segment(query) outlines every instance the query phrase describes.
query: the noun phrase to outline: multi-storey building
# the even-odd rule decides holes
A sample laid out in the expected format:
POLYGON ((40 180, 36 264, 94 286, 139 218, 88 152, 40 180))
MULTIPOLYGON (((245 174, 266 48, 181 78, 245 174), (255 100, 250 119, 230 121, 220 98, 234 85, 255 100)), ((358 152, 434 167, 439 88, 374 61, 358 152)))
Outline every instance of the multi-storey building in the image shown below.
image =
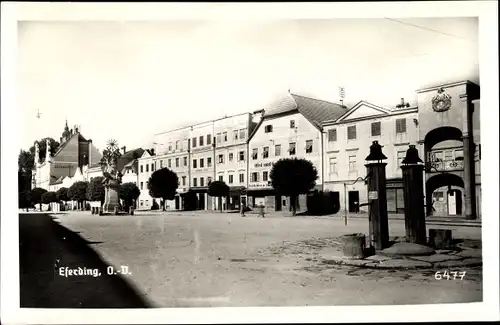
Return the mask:
MULTIPOLYGON (((266 209, 279 211, 283 209, 291 209, 288 198, 282 197, 273 190, 270 181, 270 172, 275 161, 284 158, 304 158, 310 160, 318 172, 317 189, 321 190, 324 177, 323 148, 322 123, 329 120, 334 120, 347 111, 345 107, 340 105, 293 94, 287 94, 282 100, 265 112, 261 122, 251 135, 249 139, 249 162, 248 175, 249 179, 248 188, 249 205, 252 207, 264 205, 266 209)), ((305 195, 301 195, 298 200, 298 210, 305 209, 306 205, 305 195)))
POLYGON ((465 216, 472 219, 481 214, 480 143, 479 108, 479 86, 467 81, 433 87, 417 91, 417 107, 410 107, 404 102, 393 109, 379 107, 363 101, 358 103, 337 119, 324 123, 325 129, 324 139, 325 147, 324 164, 326 168, 325 181, 325 190, 339 193, 341 209, 356 212, 360 211, 359 204, 367 202, 367 188, 363 180, 366 176, 365 159, 372 141, 378 141, 383 147, 383 151, 386 156, 387 194, 387 207, 389 213, 404 213, 404 199, 401 164, 410 144, 416 145, 425 164, 425 182, 424 186, 426 211, 427 215, 451 216, 465 216))
POLYGON ((257 125, 257 122, 260 118, 261 112, 259 111, 254 114, 246 113, 220 119, 214 121, 215 148, 214 161, 214 172, 215 180, 223 181, 230 187, 230 193, 229 197, 219 201, 214 200, 214 205, 218 210, 219 204, 223 204, 223 209, 239 209, 242 197, 245 201, 245 192, 247 183, 247 140, 249 135, 257 125))
POLYGON ((388 213, 402 213, 404 208, 404 201, 401 168, 399 168, 410 143, 416 145, 418 140, 417 131, 417 107, 410 107, 402 101, 398 108, 393 109, 380 107, 364 101, 359 102, 334 121, 328 121, 324 123, 325 132, 324 137, 325 190, 337 192, 342 210, 347 208, 349 212, 358 212, 367 208, 359 208, 359 204, 367 202, 367 192, 364 180, 366 176, 365 158, 369 153, 372 142, 377 140, 383 147, 383 152, 388 158, 386 162, 388 213))
POLYGON ((178 177, 178 186, 177 193, 174 200, 167 200, 165 208, 169 210, 178 210, 183 209, 183 203, 182 196, 189 189, 190 179, 190 172, 189 168, 190 162, 189 152, 190 136, 190 128, 181 128, 170 131, 156 134, 154 138, 155 142, 155 151, 157 154, 155 158, 156 167, 157 169, 168 168, 176 173, 178 177))
POLYGON ((138 176, 138 186, 140 190, 140 195, 138 199, 139 204, 138 207, 140 209, 150 209, 153 203, 153 199, 149 194, 147 183, 151 175, 155 169, 155 149, 146 149, 138 160, 138 167, 139 171, 138 176))

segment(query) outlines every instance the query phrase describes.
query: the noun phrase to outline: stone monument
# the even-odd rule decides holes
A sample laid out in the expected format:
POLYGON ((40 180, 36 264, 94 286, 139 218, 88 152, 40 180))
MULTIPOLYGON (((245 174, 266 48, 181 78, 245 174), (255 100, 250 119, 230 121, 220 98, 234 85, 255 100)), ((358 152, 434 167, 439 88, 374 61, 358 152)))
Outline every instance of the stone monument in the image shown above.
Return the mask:
POLYGON ((103 170, 103 178, 104 176, 103 184, 105 188, 105 199, 103 209, 105 213, 114 212, 112 213, 117 213, 120 205, 119 202, 119 192, 122 176, 117 167, 118 160, 121 156, 120 150, 116 141, 111 139, 107 144, 107 146, 103 153, 101 161, 101 166, 103 170))

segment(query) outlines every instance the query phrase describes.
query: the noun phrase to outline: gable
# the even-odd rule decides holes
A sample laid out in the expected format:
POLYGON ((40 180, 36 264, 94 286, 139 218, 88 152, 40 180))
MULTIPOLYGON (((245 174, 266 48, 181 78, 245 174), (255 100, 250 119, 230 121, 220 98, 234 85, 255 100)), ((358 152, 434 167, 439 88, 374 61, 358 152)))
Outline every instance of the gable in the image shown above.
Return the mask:
POLYGON ((338 122, 342 121, 346 121, 365 118, 369 117, 389 115, 390 111, 384 108, 362 101, 354 106, 345 114, 338 119, 338 122))
POLYGON ((75 135, 65 143, 63 145, 54 156, 52 159, 53 161, 64 162, 78 162, 79 148, 79 140, 78 136, 75 135))

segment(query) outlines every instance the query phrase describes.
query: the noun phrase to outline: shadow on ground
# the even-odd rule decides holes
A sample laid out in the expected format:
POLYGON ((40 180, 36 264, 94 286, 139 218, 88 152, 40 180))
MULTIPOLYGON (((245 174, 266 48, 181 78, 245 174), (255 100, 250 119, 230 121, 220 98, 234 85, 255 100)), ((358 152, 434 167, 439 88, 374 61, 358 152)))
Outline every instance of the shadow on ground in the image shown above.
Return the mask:
POLYGON ((99 244, 99 242, 89 242, 77 234, 62 226, 48 214, 19 214, 20 290, 20 307, 25 308, 148 308, 152 307, 143 296, 124 276, 116 275, 107 275, 108 264, 89 246, 99 244), (59 274, 59 267, 74 269, 98 270, 101 274, 70 276, 66 277, 59 274))

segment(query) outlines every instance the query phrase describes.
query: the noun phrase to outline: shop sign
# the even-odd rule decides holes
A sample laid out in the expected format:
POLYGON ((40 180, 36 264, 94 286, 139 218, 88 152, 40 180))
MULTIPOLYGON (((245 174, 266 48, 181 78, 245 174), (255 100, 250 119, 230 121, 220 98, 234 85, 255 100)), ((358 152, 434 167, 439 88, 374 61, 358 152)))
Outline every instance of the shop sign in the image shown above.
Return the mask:
POLYGON ((269 162, 265 163, 257 163, 253 166, 256 168, 263 167, 270 167, 274 165, 274 162, 269 162))

